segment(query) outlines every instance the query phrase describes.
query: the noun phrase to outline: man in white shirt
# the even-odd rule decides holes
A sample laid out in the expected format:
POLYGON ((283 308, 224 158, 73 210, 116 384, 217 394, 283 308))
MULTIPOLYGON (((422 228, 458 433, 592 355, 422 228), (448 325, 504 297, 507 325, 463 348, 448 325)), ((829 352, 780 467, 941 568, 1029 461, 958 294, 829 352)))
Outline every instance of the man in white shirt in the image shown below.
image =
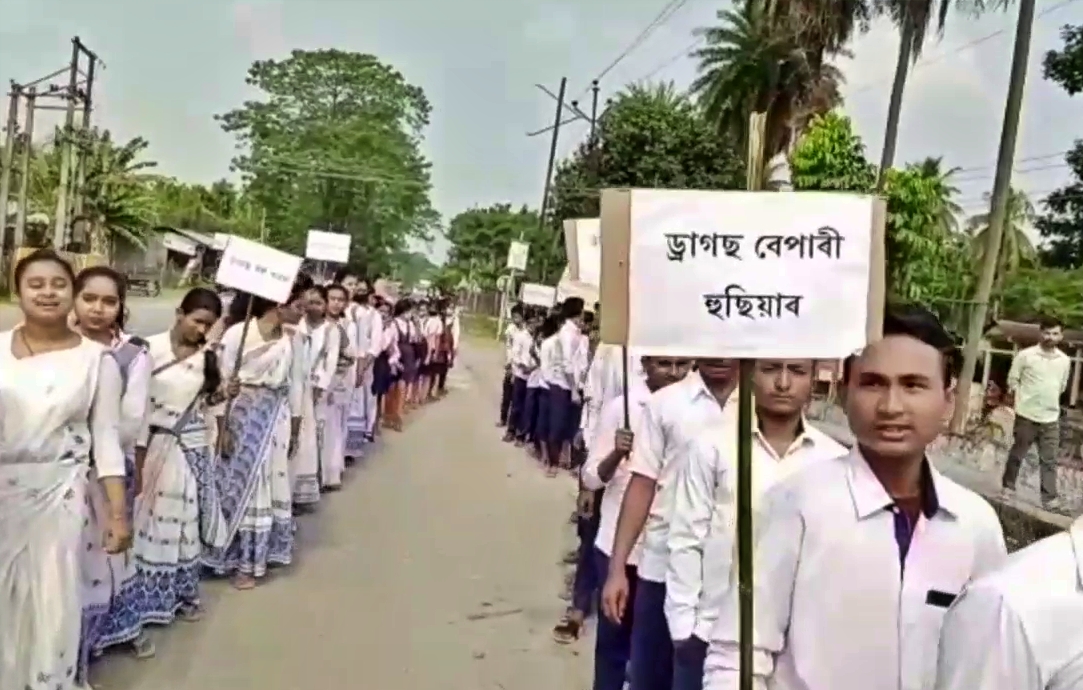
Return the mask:
MULTIPOLYGON (((811 463, 769 489, 757 514, 755 554, 755 605, 752 673, 755 687, 777 690, 924 690, 934 683, 940 625, 945 611, 969 580, 1001 565, 1007 552, 997 514, 980 496, 942 476, 926 458, 926 447, 936 439, 953 410, 957 354, 954 341, 932 314, 919 307, 892 307, 884 317, 884 337, 845 362, 844 375, 846 414, 857 444, 845 457, 811 463)), ((724 596, 706 658, 704 684, 706 690, 729 690, 739 688, 740 638, 738 587, 731 586, 724 596)))
POLYGON ((622 621, 627 606, 633 606, 633 618, 630 690, 671 690, 673 671, 673 647, 664 612, 666 570, 668 559, 667 541, 674 475, 688 448, 689 443, 705 429, 725 424, 727 416, 736 417, 736 405, 724 406, 736 384, 736 361, 724 359, 698 359, 698 372, 691 373, 681 381, 652 395, 635 441, 630 467, 632 475, 622 503, 607 580, 603 589, 602 602, 603 612, 613 621, 622 621), (630 586, 624 566, 642 532, 643 545, 634 600, 630 600, 630 586))
MULTIPOLYGON (((597 536, 592 549, 596 571, 603 578, 609 569, 620 508, 630 476, 628 457, 633 447, 634 434, 639 428, 652 393, 685 378, 691 367, 691 360, 660 357, 643 357, 640 362, 646 379, 633 380, 628 390, 628 425, 625 425, 623 396, 614 397, 604 404, 599 414, 594 439, 590 446, 588 459, 582 470, 582 483, 585 489, 602 491, 598 508, 600 515, 597 536)), ((625 684, 626 668, 631 653, 632 611, 625 610, 620 621, 616 623, 602 614, 597 621, 593 690, 621 690, 625 684)), ((629 598, 634 598, 639 550, 635 547, 626 561, 624 571, 630 587, 629 598)))
POLYGON ((382 319, 372 303, 373 295, 367 283, 362 281, 358 284, 355 299, 356 307, 353 312, 359 356, 357 365, 356 392, 359 402, 364 440, 371 444, 374 440, 374 426, 376 415, 376 402, 373 390, 373 365, 382 348, 383 326, 382 319))
POLYGON ((523 310, 522 305, 517 304, 511 308, 511 318, 505 329, 503 336, 505 371, 502 386, 499 415, 499 419, 497 425, 502 427, 507 425, 511 402, 512 390, 514 382, 511 369, 511 348, 516 333, 523 328, 523 310))
MULTIPOLYGON (((668 539, 669 557, 666 578, 666 616, 675 649, 673 690, 701 690, 707 643, 736 563, 737 426, 707 430, 693 442, 687 460, 678 467, 668 539)), ((813 394, 815 360, 767 360, 756 360, 753 381, 756 421, 753 431, 753 491, 758 496, 783 477, 815 461, 846 455, 847 449, 808 423, 803 413, 813 394)))
POLYGON ((1040 323, 1041 343, 1022 350, 1015 355, 1008 377, 1008 391, 1014 402, 1015 418, 1012 447, 1009 452, 1001 483, 1006 492, 1014 490, 1023 458, 1036 442, 1039 456, 1041 500, 1048 510, 1059 511, 1064 508, 1057 497, 1057 458, 1060 442, 1060 398, 1068 385, 1071 366, 1069 357, 1057 347, 1063 337, 1062 327, 1057 320, 1045 318, 1040 323))
POLYGON ((1011 555, 1003 567, 972 582, 947 612, 942 629, 935 690, 1077 690, 1083 687, 1083 518, 1077 518, 1068 531, 1039 541, 1011 555))

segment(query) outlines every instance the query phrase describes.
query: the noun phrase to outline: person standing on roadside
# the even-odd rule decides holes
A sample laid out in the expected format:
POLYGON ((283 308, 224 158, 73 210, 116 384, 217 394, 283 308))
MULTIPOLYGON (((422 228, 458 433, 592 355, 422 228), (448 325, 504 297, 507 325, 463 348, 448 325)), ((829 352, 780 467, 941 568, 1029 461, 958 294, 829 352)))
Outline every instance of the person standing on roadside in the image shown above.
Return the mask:
MULTIPOLYGON (((919 307, 893 306, 884 317, 883 336, 846 361, 843 373, 845 412, 857 444, 846 456, 810 463, 768 489, 757 512, 754 557, 755 636, 752 662, 755 687, 783 690, 923 690, 934 684, 938 642, 944 613, 969 580, 1001 565, 1006 555, 1004 537, 994 509, 980 496, 940 474, 926 456, 928 446, 938 437, 954 409, 958 356, 954 339, 929 311, 919 307)), ((730 586, 724 595, 709 643, 704 675, 705 690, 734 690, 739 687, 740 661, 739 587, 730 586)))
MULTIPOLYGON (((717 607, 731 581, 736 553, 737 491, 737 426, 707 430, 693 442, 687 461, 678 467, 669 529, 665 612, 675 650, 673 690, 701 690, 703 679, 703 668, 709 636, 718 613, 717 607)), ((752 433, 753 491, 759 495, 781 478, 817 460, 836 458, 848 452, 843 446, 808 423, 803 411, 812 397, 815 361, 810 359, 757 359, 753 376, 755 419, 752 433)))
MULTIPOLYGON (((660 357, 641 357, 638 363, 645 376, 631 380, 628 391, 628 429, 624 424, 624 396, 617 396, 607 401, 599 411, 594 439, 590 445, 588 457, 582 471, 582 484, 585 489, 599 492, 595 508, 600 516, 595 542, 589 545, 597 573, 603 578, 609 571, 621 505, 631 476, 629 459, 636 433, 640 428, 652 394, 683 379, 691 369, 692 359, 660 357)), ((621 690, 625 684, 626 667, 630 657, 633 616, 631 610, 625 610, 620 621, 614 621, 603 615, 597 619, 593 690, 621 690)), ((633 598, 640 552, 638 543, 630 553, 624 565, 625 575, 630 587, 629 598, 633 598)))
POLYGON ((603 589, 602 604, 604 615, 617 624, 623 620, 627 606, 632 606, 633 623, 631 637, 631 690, 671 690, 673 675, 673 646, 664 611, 669 525, 673 499, 672 493, 676 471, 685 460, 689 444, 706 429, 735 424, 736 406, 725 406, 736 386, 737 362, 730 359, 705 358, 697 360, 698 371, 691 373, 680 382, 665 388, 652 395, 636 438, 629 467, 632 475, 622 502, 607 579, 603 589), (642 532, 643 543, 634 600, 630 598, 631 587, 625 566, 642 532))
POLYGON ((518 333, 523 330, 523 306, 518 304, 511 308, 511 318, 502 335, 504 350, 504 365, 505 369, 502 384, 498 424, 499 428, 507 425, 512 403, 514 380, 512 369, 512 354, 513 344, 518 333))
POLYGON ((1040 321, 1040 343, 1017 352, 1012 362, 1008 377, 1008 390, 1015 412, 1012 447, 1009 452, 1002 479, 1004 492, 1014 491, 1022 461, 1032 445, 1037 444, 1040 464, 1040 490, 1042 503, 1047 510, 1060 511, 1064 508, 1057 495, 1057 457, 1060 441, 1060 397, 1068 386, 1071 364, 1069 357, 1057 347, 1063 338, 1062 325, 1056 319, 1044 318, 1040 321))

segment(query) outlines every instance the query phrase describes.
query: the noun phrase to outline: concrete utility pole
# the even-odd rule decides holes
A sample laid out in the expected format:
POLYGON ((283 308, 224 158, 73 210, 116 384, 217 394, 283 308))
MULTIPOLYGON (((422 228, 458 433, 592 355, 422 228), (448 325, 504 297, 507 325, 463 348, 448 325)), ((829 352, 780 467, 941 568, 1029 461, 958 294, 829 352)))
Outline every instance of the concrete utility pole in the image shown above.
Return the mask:
MULTIPOLYGON (((551 183, 560 129, 562 124, 561 120, 567 83, 567 77, 562 77, 558 94, 550 148, 543 188, 543 196, 539 213, 539 228, 544 229, 549 204, 551 183)), ((542 281, 546 280, 548 276, 548 261, 546 257, 543 264, 542 281)), ((555 236, 560 237, 559 229, 555 236)), ((554 239, 554 246, 557 241, 554 239)))
POLYGON ((2 256, 7 233, 7 223, 8 207, 11 185, 12 170, 14 161, 14 148, 18 126, 18 107, 21 94, 21 87, 12 81, 4 143, 3 158, 0 162, 0 256, 2 256))
POLYGON ((82 139, 80 153, 78 157, 74 206, 74 215, 79 216, 83 214, 83 208, 85 200, 85 188, 88 156, 92 153, 87 147, 89 143, 88 135, 91 125, 91 117, 93 105, 93 90, 97 57, 94 53, 86 50, 84 45, 83 50, 89 55, 85 88, 83 92, 83 103, 81 127, 82 139))
POLYGON ((997 272, 1011 189, 1011 180, 1032 35, 1036 0, 1021 0, 1005 111, 991 202, 988 238, 969 323, 963 355, 963 363, 958 382, 956 405, 950 429, 956 433, 961 433, 968 420, 971 382, 974 376, 992 289, 997 272))
POLYGON ((67 232, 69 213, 69 189, 71 173, 72 155, 74 144, 74 122, 79 72, 78 67, 80 52, 80 44, 77 37, 72 39, 72 54, 69 66, 69 83, 66 97, 65 120, 59 141, 60 149, 60 168, 54 220, 53 247, 59 251, 64 245, 67 232))
POLYGON ((20 153, 20 178, 17 205, 17 212, 15 225, 13 246, 17 249, 24 244, 28 201, 28 194, 34 125, 37 96, 37 87, 31 86, 25 91, 26 113, 20 153))

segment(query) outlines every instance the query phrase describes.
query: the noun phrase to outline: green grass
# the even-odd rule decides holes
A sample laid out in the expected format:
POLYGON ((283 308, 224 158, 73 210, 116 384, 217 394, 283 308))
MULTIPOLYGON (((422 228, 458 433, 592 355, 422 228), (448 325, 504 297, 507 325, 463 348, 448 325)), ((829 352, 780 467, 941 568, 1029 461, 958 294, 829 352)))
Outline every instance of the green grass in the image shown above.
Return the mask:
POLYGON ((498 321, 496 318, 477 314, 463 314, 461 317, 464 337, 483 344, 487 343, 495 346, 499 344, 497 333, 498 321))

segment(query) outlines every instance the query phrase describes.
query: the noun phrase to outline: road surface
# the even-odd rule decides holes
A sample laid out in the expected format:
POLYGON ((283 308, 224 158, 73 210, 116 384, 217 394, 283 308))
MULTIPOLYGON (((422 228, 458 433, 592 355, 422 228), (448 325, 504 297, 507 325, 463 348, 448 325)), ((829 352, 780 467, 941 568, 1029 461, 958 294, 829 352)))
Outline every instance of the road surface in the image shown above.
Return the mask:
MULTIPOLYGON (((110 654, 93 668, 95 690, 297 690, 305 688, 370 688, 374 690, 586 690, 590 684, 590 650, 585 640, 575 647, 560 648, 551 640, 551 628, 563 612, 561 555, 573 544, 567 518, 575 486, 569 478, 550 480, 521 452, 501 443, 494 421, 500 370, 496 349, 475 347, 464 350, 448 399, 415 415, 404 434, 393 435, 350 474, 343 490, 324 499, 317 515, 301 519, 296 564, 255 590, 239 593, 216 581, 205 587, 207 615, 203 621, 154 631, 158 657, 139 662, 121 653, 110 654)), ((145 322, 158 328, 161 315, 144 315, 145 322)))

